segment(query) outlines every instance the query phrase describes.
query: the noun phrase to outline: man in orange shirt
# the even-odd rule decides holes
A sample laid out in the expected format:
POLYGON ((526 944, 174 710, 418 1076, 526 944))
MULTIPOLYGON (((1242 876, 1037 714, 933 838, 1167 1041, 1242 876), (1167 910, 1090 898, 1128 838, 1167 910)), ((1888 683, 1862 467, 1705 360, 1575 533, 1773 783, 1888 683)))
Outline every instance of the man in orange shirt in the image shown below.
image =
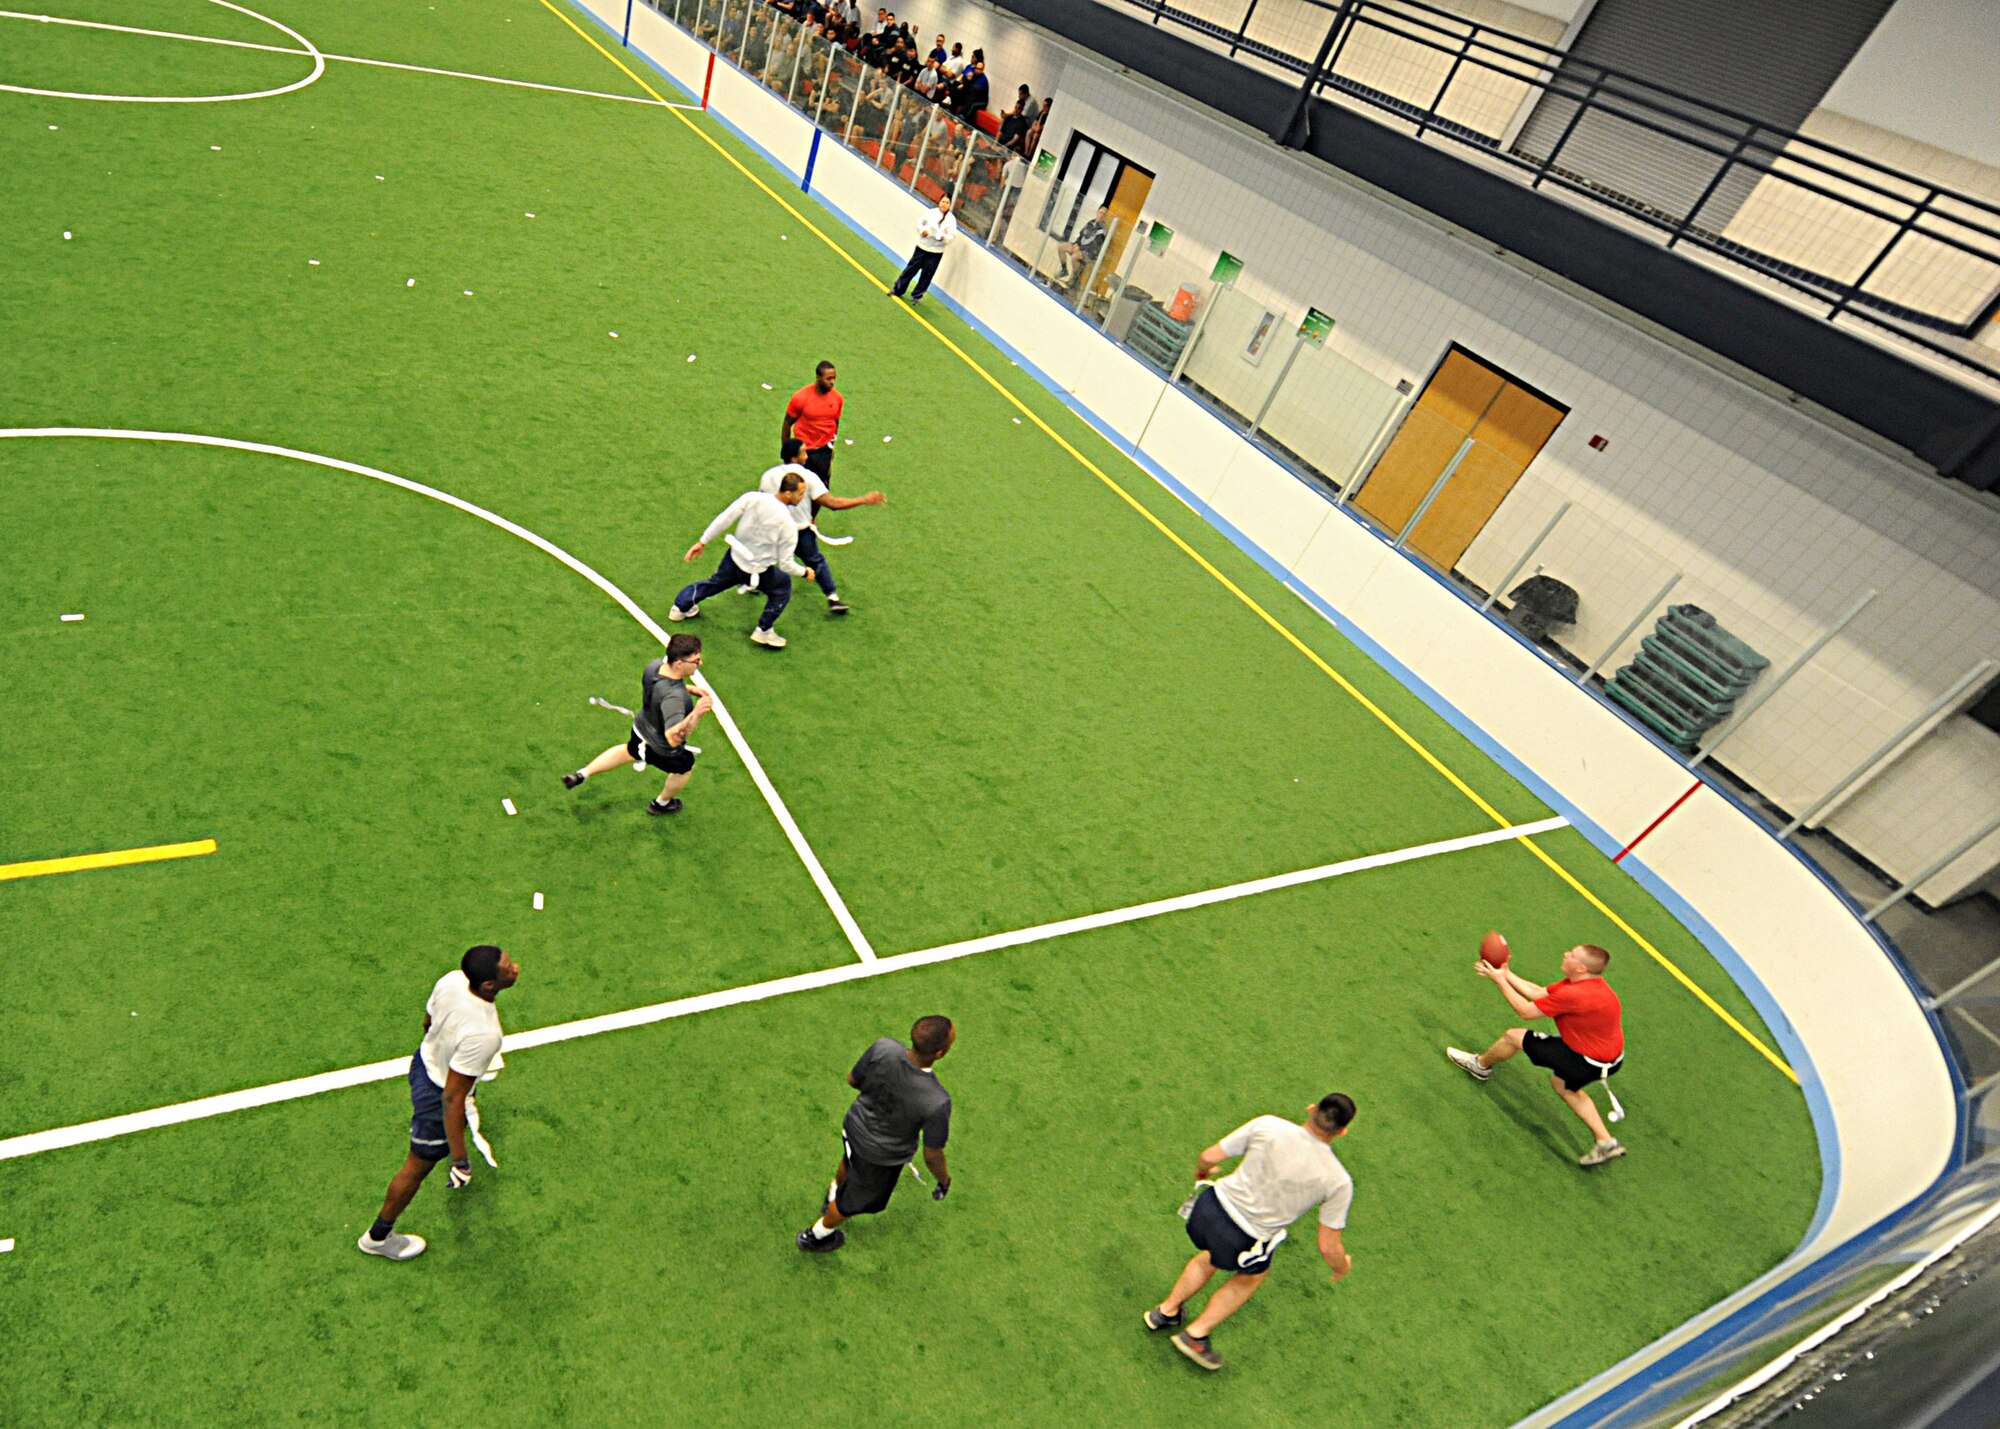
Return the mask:
POLYGON ((1626 1154, 1626 1148, 1611 1134, 1586 1089, 1593 1082, 1605 1080, 1621 1070, 1624 1053, 1621 1003, 1602 975, 1611 955, 1603 948, 1588 944, 1575 946, 1562 955, 1563 979, 1546 987, 1533 984, 1505 967, 1475 959, 1476 971, 1498 987, 1515 1013, 1525 1019, 1551 1017, 1557 1030, 1554 1035, 1518 1027, 1507 1030, 1486 1052, 1476 1055, 1453 1046, 1446 1049, 1448 1058, 1479 1082, 1489 1079, 1495 1065, 1525 1051, 1530 1062, 1551 1072, 1551 1084, 1560 1097, 1594 1134, 1594 1147, 1578 1161, 1584 1168, 1596 1167, 1626 1154))
POLYGON ((830 488, 834 441, 837 437, 844 399, 835 389, 837 372, 834 362, 824 361, 817 364, 815 381, 797 391, 788 401, 782 426, 781 443, 797 436, 804 448, 800 462, 830 488))

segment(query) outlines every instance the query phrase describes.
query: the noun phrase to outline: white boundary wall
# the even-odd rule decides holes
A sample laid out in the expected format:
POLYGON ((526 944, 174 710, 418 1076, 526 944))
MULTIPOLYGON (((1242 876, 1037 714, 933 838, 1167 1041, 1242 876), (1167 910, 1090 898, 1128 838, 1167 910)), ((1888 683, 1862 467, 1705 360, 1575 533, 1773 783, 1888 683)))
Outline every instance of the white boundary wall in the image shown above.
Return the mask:
MULTIPOLYGON (((1688 770, 1435 578, 1049 297, 1012 266, 972 242, 949 250, 937 282, 948 301, 1016 352, 1167 483, 1199 501, 1337 614, 1337 621, 1404 667, 1616 846, 1635 836, 1689 788, 1688 770)), ((1710 944, 1761 1007, 1814 1101, 1830 1183, 1813 1228, 1788 1263, 1638 1357, 1649 1359, 1773 1281, 1908 1205, 1945 1172, 1955 1144, 1959 1112, 1944 1052, 1903 977, 1857 918, 1788 848, 1727 800, 1703 788, 1624 864, 1714 932, 1710 944)), ((924 203, 830 139, 820 145, 811 191, 881 249, 900 257, 913 234, 924 203)), ((815 130, 779 98, 718 59, 710 108, 798 179, 815 130)), ((698 95, 708 50, 640 3, 634 7, 630 44, 698 95)), ((625 0, 573 0, 620 32, 625 0)))

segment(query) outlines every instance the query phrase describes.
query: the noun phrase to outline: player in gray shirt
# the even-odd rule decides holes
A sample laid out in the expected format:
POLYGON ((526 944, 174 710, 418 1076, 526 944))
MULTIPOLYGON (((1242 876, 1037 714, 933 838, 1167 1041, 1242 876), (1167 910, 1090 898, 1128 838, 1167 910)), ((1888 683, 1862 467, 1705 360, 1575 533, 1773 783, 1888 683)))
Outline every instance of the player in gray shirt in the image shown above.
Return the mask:
POLYGON ((956 1032, 948 1017, 934 1015, 921 1018, 913 1025, 909 1048, 889 1037, 877 1040, 861 1055, 847 1079, 860 1093, 846 1115, 842 1131, 844 1151, 821 1218, 795 1238, 800 1250, 829 1253, 844 1244, 843 1221, 852 1216, 878 1213, 887 1207, 904 1168, 918 1154, 920 1134, 923 1157, 934 1178, 933 1201, 943 1201, 952 1182, 944 1150, 949 1134, 951 1098, 937 1081, 932 1068, 952 1047, 956 1032))
POLYGON ((697 754, 686 740, 713 702, 705 691, 691 692, 686 682, 702 665, 702 642, 697 636, 676 634, 669 639, 665 655, 643 668, 641 700, 628 742, 608 748, 586 766, 561 776, 565 789, 575 789, 592 775, 629 764, 660 768, 666 775, 662 793, 647 805, 649 815, 677 814, 683 805, 678 795, 690 779, 697 754))

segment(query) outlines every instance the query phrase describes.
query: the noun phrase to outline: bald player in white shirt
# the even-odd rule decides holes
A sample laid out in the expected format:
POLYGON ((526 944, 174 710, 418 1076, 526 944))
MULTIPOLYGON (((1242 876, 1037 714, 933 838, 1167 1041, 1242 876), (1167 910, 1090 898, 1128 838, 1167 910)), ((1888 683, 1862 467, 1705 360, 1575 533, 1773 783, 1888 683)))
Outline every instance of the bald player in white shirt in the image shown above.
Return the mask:
POLYGON ((1220 1370, 1225 1363, 1210 1345, 1211 1331, 1255 1295, 1289 1226, 1308 1210, 1318 1206, 1318 1248, 1336 1283, 1346 1277, 1352 1264, 1342 1240, 1353 1192, 1353 1181, 1331 1149, 1331 1142, 1346 1134, 1356 1106, 1346 1095, 1334 1093, 1309 1106, 1303 1124, 1268 1115, 1256 1117, 1199 1154, 1196 1192, 1185 1209, 1188 1236, 1199 1252, 1188 1262, 1168 1296, 1143 1316, 1148 1330, 1177 1329, 1171 1340, 1177 1350, 1206 1370, 1220 1370), (1182 1329, 1184 1304, 1203 1289, 1219 1269, 1232 1277, 1211 1296, 1201 1314, 1182 1329), (1225 1160, 1244 1158, 1233 1174, 1204 1185, 1205 1181, 1225 1160))
POLYGON ((766 604, 749 639, 768 648, 782 649, 787 642, 773 628, 791 598, 791 578, 810 573, 795 558, 799 529, 790 509, 807 501, 805 482, 797 472, 784 474, 775 493, 756 490, 743 493, 710 523, 700 539, 684 554, 685 563, 698 560, 708 544, 729 530, 728 548, 713 575, 681 589, 667 615, 675 623, 698 616, 700 601, 746 584, 758 586, 766 595, 766 604))
POLYGON ((496 945, 476 945, 463 954, 459 968, 440 977, 427 1001, 424 1039, 412 1060, 408 1077, 413 1112, 407 1159, 390 1183, 379 1217, 357 1243, 362 1252, 398 1261, 412 1260, 427 1248, 424 1238, 394 1231, 395 1222, 440 1159, 451 1157, 450 1187, 457 1190, 471 1184, 472 1174, 466 1143, 469 1100, 482 1076, 497 1062, 503 1035, 494 999, 517 982, 521 967, 496 945))

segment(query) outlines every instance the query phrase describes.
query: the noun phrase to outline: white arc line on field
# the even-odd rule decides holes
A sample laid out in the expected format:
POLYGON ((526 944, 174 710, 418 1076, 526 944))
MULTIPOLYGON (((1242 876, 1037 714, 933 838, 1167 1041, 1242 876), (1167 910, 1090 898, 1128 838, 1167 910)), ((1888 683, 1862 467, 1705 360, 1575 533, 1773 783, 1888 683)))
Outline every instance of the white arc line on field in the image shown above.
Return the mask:
MULTIPOLYGON (((506 1054, 880 976, 993 951, 1347 875, 1530 837, 1569 826, 1564 818, 1553 818, 1353 859, 1014 931, 684 998, 508 1035, 503 1045, 506 1054)), ((398 1058, 0 1140, 0 1161, 18 1158, 406 1076, 410 1059, 398 1058)))
MULTIPOLYGON (((168 37, 210 42, 242 48, 253 48, 311 57, 312 70, 303 78, 285 86, 253 92, 200 96, 144 96, 72 92, 0 83, 0 90, 38 96, 115 103, 158 103, 173 104, 218 103, 275 97, 304 88, 318 80, 324 74, 326 58, 308 38, 284 24, 229 0, 209 0, 213 3, 250 17, 294 39, 303 49, 294 49, 196 36, 172 35, 168 37)), ((10 11, 0 11, 0 17, 105 29, 127 29, 105 23, 10 11)))
MULTIPOLYGON (((663 102, 646 96, 631 96, 355 56, 324 54, 313 48, 304 49, 64 17, 0 10, 0 19, 28 20, 165 39, 304 57, 317 55, 323 61, 332 61, 416 73, 473 80, 494 84, 661 107, 663 102)), ((217 101, 223 99, 267 97, 287 91, 273 90, 251 95, 213 97, 217 101)), ((143 102, 140 96, 66 96, 106 99, 124 99, 128 102, 143 102)), ((697 109, 700 105, 668 102, 663 107, 697 109)), ((191 97, 157 102, 204 102, 191 97)), ((56 90, 27 92, 59 94, 56 90)))
MULTIPOLYGON (((122 429, 41 428, 33 429, 0 429, 0 438, 89 438, 135 440, 228 449, 282 457, 377 480, 430 498, 474 516, 535 546, 598 587, 665 647, 669 638, 663 628, 616 585, 569 553, 535 533, 495 513, 436 488, 365 465, 281 446, 206 435, 122 429)), ((712 696, 712 711, 848 941, 862 962, 874 961, 875 953, 718 694, 705 679, 701 684, 712 696)))

